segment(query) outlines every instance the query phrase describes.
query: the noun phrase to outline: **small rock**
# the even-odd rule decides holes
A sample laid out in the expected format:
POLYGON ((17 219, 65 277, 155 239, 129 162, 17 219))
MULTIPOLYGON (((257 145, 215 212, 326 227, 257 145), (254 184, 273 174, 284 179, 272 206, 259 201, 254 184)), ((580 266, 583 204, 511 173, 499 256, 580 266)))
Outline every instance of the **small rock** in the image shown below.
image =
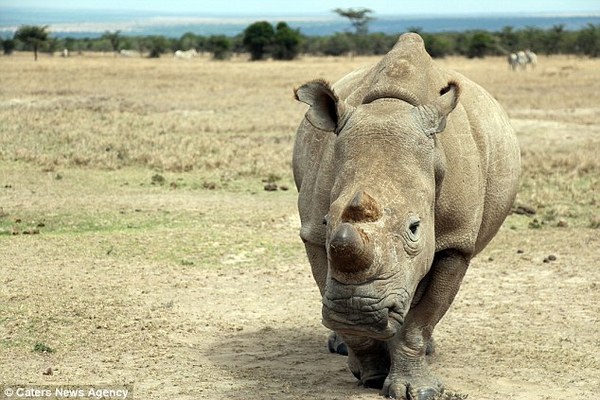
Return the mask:
POLYGON ((518 249, 517 252, 517 254, 523 254, 524 252, 524 250, 520 249, 518 249))
POLYGON ((488 256, 488 261, 494 261, 494 258, 490 256, 489 258, 488 256))
POLYGON ((267 191, 276 191, 278 189, 278 185, 274 183, 268 183, 264 185, 264 190, 267 191))
POLYGON ((49 367, 41 374, 46 375, 53 375, 53 371, 51 367, 49 367))
POLYGON ((565 220, 561 220, 563 219, 559 220, 556 226, 559 227, 568 227, 568 222, 565 220))
POLYGON ((558 258, 554 255, 550 255, 546 258, 550 261, 554 261, 558 258))
POLYGON ((283 191, 287 191, 289 190, 288 186, 284 185, 280 186, 279 189, 283 191))
POLYGON ((534 215, 536 214, 536 210, 534 207, 526 205, 518 205, 513 208, 512 212, 515 214, 522 215, 534 215))
POLYGON ((550 262, 548 258, 544 258, 543 261, 543 263, 549 263, 550 262))

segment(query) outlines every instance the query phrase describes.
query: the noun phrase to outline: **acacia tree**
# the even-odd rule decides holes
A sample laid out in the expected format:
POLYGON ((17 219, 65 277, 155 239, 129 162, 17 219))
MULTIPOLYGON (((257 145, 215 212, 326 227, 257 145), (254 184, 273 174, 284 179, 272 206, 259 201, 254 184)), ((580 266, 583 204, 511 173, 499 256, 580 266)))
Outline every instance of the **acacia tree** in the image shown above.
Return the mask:
POLYGON ((357 35, 366 35, 368 32, 368 23, 375 18, 368 16, 373 11, 367 8, 355 9, 351 8, 347 9, 335 8, 334 12, 341 16, 349 19, 351 24, 354 28, 357 35))
POLYGON ((38 50, 41 45, 47 41, 48 37, 48 25, 44 26, 22 25, 17 30, 14 35, 14 39, 24 43, 26 47, 33 49, 34 55, 34 60, 37 61, 37 56, 38 50))

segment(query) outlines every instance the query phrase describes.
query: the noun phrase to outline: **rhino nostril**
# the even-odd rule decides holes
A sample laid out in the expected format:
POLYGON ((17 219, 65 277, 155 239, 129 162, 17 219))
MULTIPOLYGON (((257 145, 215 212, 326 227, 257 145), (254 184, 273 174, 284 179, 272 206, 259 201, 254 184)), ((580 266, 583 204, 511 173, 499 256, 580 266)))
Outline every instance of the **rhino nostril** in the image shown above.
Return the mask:
POLYGON ((342 256, 349 255, 353 252, 360 251, 364 245, 363 239, 357 229, 348 223, 342 223, 331 240, 330 247, 331 252, 338 256, 342 256))
POLYGON ((356 272, 367 269, 373 261, 374 255, 372 245, 363 231, 357 228, 350 223, 344 222, 337 228, 328 245, 329 255, 333 265, 336 269, 347 272, 356 272))

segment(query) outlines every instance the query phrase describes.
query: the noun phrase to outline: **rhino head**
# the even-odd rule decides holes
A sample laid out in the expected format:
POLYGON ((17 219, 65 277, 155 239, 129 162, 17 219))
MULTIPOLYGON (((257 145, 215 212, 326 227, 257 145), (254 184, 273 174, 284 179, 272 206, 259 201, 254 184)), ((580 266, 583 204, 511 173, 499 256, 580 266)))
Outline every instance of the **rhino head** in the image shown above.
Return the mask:
POLYGON ((430 270, 435 250, 435 231, 434 210, 436 194, 444 174, 444 160, 436 146, 436 134, 444 130, 448 114, 458 105, 459 85, 451 81, 430 104, 417 104, 415 97, 399 89, 378 89, 366 94, 360 104, 353 106, 340 99, 327 82, 316 80, 307 83, 295 90, 297 99, 311 106, 305 116, 309 123, 325 135, 335 135, 333 158, 335 175, 331 193, 329 209, 322 222, 327 225, 325 245, 328 259, 327 281, 323 295, 323 324, 339 333, 366 336, 385 341, 395 335, 412 303, 418 301, 418 286, 430 270))

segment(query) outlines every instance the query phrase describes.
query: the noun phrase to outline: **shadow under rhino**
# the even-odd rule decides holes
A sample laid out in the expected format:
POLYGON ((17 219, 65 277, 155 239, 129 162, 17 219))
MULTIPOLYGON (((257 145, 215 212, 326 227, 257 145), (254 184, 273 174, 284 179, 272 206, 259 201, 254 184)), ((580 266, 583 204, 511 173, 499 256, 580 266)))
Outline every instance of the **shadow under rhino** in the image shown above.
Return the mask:
MULTIPOLYGON (((224 393, 229 398, 247 398, 251 392, 253 398, 272 398, 276 395, 278 399, 305 396, 313 398, 330 398, 337 396, 359 395, 365 391, 349 376, 345 356, 330 353, 327 347, 327 331, 320 329, 296 328, 264 328, 257 331, 243 331, 227 334, 219 342, 215 343, 200 356, 209 361, 226 375, 230 375, 238 386, 230 392, 224 393), (336 383, 332 385, 332 377, 336 383)), ((372 390, 376 395, 379 390, 372 390)))
MULTIPOLYGON (((241 331, 227 334, 199 355, 201 359, 209 361, 215 367, 223 372, 223 380, 236 382, 232 385, 218 387, 222 395, 232 399, 239 398, 263 398, 293 399, 302 398, 347 398, 351 396, 360 396, 365 394, 365 388, 359 385, 348 372, 347 357, 331 353, 327 345, 327 331, 321 329, 295 328, 264 328, 257 331, 241 331)), ((434 354, 430 356, 434 369, 443 368, 434 354)), ((449 400, 463 398, 448 393, 440 399, 449 400)), ((380 390, 374 388, 368 390, 375 396, 379 397, 380 390)))

